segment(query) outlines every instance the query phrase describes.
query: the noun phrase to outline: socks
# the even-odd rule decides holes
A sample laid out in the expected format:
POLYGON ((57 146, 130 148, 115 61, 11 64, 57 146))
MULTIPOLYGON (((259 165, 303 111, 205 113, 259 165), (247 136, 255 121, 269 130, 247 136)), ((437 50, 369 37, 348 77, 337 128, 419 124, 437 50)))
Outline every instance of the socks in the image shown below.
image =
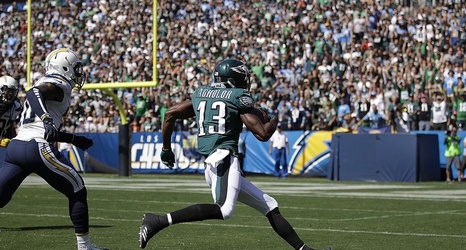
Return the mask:
POLYGON ((213 219, 222 219, 223 221, 223 216, 220 209, 220 206, 216 204, 197 204, 179 210, 174 212, 170 213, 167 219, 169 224, 176 224, 186 222, 200 221, 204 220, 213 219))
POLYGON ((310 248, 306 245, 304 245, 300 248, 298 249, 301 250, 316 250, 311 248, 310 248))
POLYGON ((280 213, 277 207, 275 209, 269 212, 266 216, 269 220, 269 222, 276 233, 286 241, 295 249, 300 250, 305 250, 310 248, 304 248, 307 247, 299 237, 293 228, 289 223, 280 213))
POLYGON ((76 235, 78 245, 86 245, 90 244, 90 238, 89 234, 85 234, 87 235, 76 235))

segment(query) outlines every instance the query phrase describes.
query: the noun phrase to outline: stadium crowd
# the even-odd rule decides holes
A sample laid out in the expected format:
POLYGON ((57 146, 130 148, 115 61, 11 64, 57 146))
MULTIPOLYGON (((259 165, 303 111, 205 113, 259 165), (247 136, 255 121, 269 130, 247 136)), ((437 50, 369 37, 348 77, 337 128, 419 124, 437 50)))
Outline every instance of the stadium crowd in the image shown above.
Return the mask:
MULTIPOLYGON (((49 51, 62 47, 69 47, 78 52, 85 65, 89 83, 151 81, 153 74, 157 76, 158 86, 150 88, 119 89, 114 91, 122 102, 132 131, 160 131, 165 111, 172 105, 190 96, 196 87, 212 82, 210 72, 216 63, 225 58, 233 57, 248 62, 252 70, 251 91, 258 105, 278 115, 284 130, 331 130, 342 128, 350 131, 362 126, 376 128, 391 123, 398 132, 422 129, 445 130, 449 124, 458 124, 460 129, 466 125, 466 102, 464 84, 466 80, 466 63, 464 59, 466 39, 466 7, 463 0, 445 1, 350 0, 342 1, 330 0, 308 1, 252 0, 244 1, 222 0, 184 1, 166 0, 158 2, 157 55, 156 72, 152 72, 153 38, 152 1, 98 0, 59 0, 55 1, 33 1, 32 16, 32 52, 31 81, 44 75, 42 62, 49 51)), ((15 3, 0 7, 1 61, 0 75, 10 74, 26 88, 27 17, 24 4, 15 3)), ((64 129, 70 132, 117 132, 120 121, 117 109, 109 96, 98 90, 81 90, 81 95, 75 97, 65 120, 64 129)), ((192 121, 182 121, 180 129, 190 129, 194 126, 192 121)))

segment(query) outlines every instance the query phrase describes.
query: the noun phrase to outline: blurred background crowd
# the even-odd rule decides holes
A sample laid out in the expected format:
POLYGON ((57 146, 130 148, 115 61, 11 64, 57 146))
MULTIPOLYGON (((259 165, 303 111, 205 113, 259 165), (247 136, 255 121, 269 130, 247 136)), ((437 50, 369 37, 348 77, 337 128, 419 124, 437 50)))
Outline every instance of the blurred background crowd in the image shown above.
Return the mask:
MULTIPOLYGON (((35 81, 44 74, 43 62, 47 53, 56 48, 68 47, 78 52, 84 63, 89 83, 151 81, 156 74, 158 87, 114 90, 123 103, 132 131, 160 131, 165 111, 171 106, 189 97, 196 87, 210 83, 213 66, 223 59, 233 57, 247 62, 252 69, 251 91, 258 105, 278 115, 283 128, 290 130, 336 130, 354 131, 361 126, 373 128, 390 125, 399 133, 411 130, 445 130, 449 124, 457 124, 460 129, 466 125, 466 102, 464 84, 466 77, 465 47, 466 43, 466 7, 463 0, 436 1, 432 0, 379 0, 373 1, 351 0, 286 1, 276 0, 188 0, 184 1, 164 0, 158 2, 156 72, 153 72, 153 40, 152 1, 100 0, 91 1, 67 0, 33 1, 32 14, 32 58, 31 79, 35 81)), ((1 62, 0 74, 13 75, 26 89, 27 12, 23 2, 18 1, 0 6, 1 62)), ((97 90, 82 90, 74 98, 63 128, 69 132, 117 132, 120 119, 114 103, 104 92, 97 90)), ((189 120, 179 122, 179 129, 188 130, 195 129, 195 124, 189 120)), ((24 90, 19 99, 24 100, 24 90)))

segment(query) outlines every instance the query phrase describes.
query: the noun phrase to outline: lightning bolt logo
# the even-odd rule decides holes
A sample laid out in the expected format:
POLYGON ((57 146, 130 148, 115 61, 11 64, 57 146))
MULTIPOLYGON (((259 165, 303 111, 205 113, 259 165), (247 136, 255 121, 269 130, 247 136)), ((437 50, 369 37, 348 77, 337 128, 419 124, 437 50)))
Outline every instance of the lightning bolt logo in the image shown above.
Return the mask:
POLYGON ((316 168, 315 167, 320 165, 321 166, 325 161, 329 159, 331 151, 330 144, 333 132, 320 131, 318 132, 307 132, 297 139, 294 145, 292 146, 295 150, 290 160, 291 171, 293 175, 300 175, 304 174, 321 175, 326 173, 327 168, 322 169, 322 167, 316 168))

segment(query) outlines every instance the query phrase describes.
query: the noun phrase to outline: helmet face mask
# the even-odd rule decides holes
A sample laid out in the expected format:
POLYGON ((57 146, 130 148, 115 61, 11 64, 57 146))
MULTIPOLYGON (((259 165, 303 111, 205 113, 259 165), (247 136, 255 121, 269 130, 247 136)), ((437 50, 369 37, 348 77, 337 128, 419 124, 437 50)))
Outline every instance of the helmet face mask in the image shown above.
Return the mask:
POLYGON ((3 108, 10 105, 16 98, 19 91, 19 85, 17 81, 12 77, 8 76, 3 76, 1 77, 0 78, 0 108, 3 108))
POLYGON ((249 90, 250 86, 250 77, 251 73, 247 65, 243 62, 239 60, 233 59, 225 59, 216 65, 213 75, 214 80, 213 85, 215 86, 219 86, 227 88, 241 88, 249 90))
POLYGON ((76 87, 80 90, 84 84, 86 80, 86 76, 83 69, 83 65, 80 59, 76 55, 73 51, 65 48, 61 48, 53 51, 46 57, 45 64, 46 74, 56 74, 60 75, 68 80, 71 84, 73 88, 76 87))

